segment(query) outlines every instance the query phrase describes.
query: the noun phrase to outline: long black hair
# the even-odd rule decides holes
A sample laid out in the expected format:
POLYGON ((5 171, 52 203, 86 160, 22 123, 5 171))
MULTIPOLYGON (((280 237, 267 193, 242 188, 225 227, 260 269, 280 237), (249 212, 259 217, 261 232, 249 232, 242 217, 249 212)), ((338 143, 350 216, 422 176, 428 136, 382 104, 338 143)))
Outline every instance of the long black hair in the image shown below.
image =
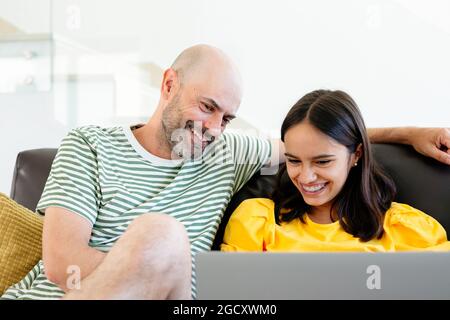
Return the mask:
MULTIPOLYGON (((298 101, 289 111, 281 127, 281 139, 283 143, 286 132, 293 126, 305 121, 347 148, 350 153, 354 153, 359 145, 362 145, 362 156, 358 166, 352 168, 340 193, 333 199, 332 208, 336 212, 340 224, 345 231, 363 241, 368 241, 374 238, 381 238, 384 232, 383 225, 385 212, 390 208, 396 192, 394 183, 378 166, 373 157, 367 131, 361 114, 355 102, 349 95, 342 91, 317 90, 307 94, 298 101)), ((278 224, 298 218, 304 223, 304 216, 311 208, 304 200, 301 194, 292 182, 287 174, 286 165, 283 165, 278 173, 277 186, 272 196, 275 203, 275 219, 278 224)))

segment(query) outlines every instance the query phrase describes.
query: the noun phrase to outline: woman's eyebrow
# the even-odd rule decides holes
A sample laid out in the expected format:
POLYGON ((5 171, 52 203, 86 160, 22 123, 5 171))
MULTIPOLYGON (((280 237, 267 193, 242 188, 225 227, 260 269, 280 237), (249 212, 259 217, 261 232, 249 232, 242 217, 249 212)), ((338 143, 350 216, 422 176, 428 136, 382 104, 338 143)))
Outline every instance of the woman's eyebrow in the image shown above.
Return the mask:
MULTIPOLYGON (((312 159, 312 160, 316 160, 318 159, 334 157, 336 155, 330 154, 321 154, 316 156, 315 155, 312 159)), ((287 157, 294 158, 298 159, 298 157, 286 152, 286 153, 283 154, 287 157)))
POLYGON ((332 154, 323 154, 316 156, 311 159, 315 160, 323 158, 327 158, 334 157, 334 155, 332 154))

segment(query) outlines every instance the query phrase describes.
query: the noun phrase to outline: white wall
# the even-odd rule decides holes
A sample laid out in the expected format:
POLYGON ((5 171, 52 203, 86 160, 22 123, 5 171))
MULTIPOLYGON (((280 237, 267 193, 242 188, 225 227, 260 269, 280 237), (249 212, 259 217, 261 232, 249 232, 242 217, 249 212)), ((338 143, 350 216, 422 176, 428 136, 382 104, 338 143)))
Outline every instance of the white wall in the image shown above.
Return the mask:
POLYGON ((450 126, 450 2, 443 0, 321 0, 309 1, 287 0, 169 0, 165 1, 133 0, 122 1, 100 0, 26 0, 14 1, 0 0, 0 18, 6 19, 28 33, 52 32, 56 38, 54 63, 55 81, 52 92, 26 96, 22 94, 5 96, 0 93, 0 133, 3 137, 2 150, 7 154, 0 163, 0 192, 9 192, 11 165, 17 151, 31 147, 54 146, 70 127, 88 123, 107 125, 134 122, 147 118, 153 110, 158 97, 158 86, 154 81, 183 48, 198 43, 209 43, 220 47, 232 56, 240 68, 244 78, 245 94, 241 108, 239 125, 254 126, 269 134, 277 135, 283 118, 290 106, 304 94, 318 88, 343 89, 350 93, 360 105, 368 126, 450 126), (152 66, 152 74, 142 69, 141 65, 152 66), (54 134, 41 128, 54 128, 54 134), (15 123, 23 124, 19 130, 15 123))
POLYGON ((246 87, 245 98, 240 114, 263 128, 278 129, 284 116, 292 104, 306 92, 319 88, 343 89, 349 92, 359 104, 369 126, 413 125, 434 126, 450 126, 450 25, 450 3, 445 1, 342 1, 321 0, 317 1, 282 1, 278 2, 270 1, 210 1, 205 17, 205 40, 233 49, 239 57, 246 87))
POLYGON ((69 3, 77 3, 81 13, 79 29, 64 28, 64 14, 55 14, 55 27, 57 32, 104 52, 128 49, 138 53, 137 59, 154 62, 163 68, 168 66, 179 51, 188 46, 200 42, 215 44, 233 56, 243 73, 246 91, 240 115, 262 129, 278 130, 284 115, 292 104, 306 92, 319 88, 345 89, 358 101, 369 126, 411 125, 432 126, 450 126, 450 62, 450 2, 443 0, 380 0, 323 0, 309 1, 287 0, 280 1, 270 0, 212 0, 192 1, 174 0, 162 2, 138 0, 113 2, 105 0, 89 1, 55 1, 55 12, 63 13, 69 3))
POLYGON ((55 121, 53 116, 52 95, 49 93, 31 93, 18 96, 10 95, 0 95, 0 103, 1 113, 0 122, 1 146, 0 169, 0 191, 9 195, 15 161, 18 153, 24 150, 39 148, 46 148, 57 147, 67 131, 66 127, 55 121))
POLYGON ((0 18, 8 21, 19 27, 22 32, 29 33, 47 33, 50 31, 51 19, 51 0, 0 0, 0 18))

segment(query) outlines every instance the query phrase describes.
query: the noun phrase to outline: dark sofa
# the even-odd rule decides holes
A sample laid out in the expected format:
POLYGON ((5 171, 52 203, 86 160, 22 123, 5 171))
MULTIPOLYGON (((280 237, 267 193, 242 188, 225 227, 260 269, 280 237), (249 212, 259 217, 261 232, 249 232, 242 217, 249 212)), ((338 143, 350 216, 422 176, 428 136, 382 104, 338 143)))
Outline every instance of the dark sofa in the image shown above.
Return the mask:
MULTIPOLYGON (((450 229, 450 167, 419 154, 409 146, 393 144, 373 144, 372 147, 376 158, 394 180, 398 191, 396 201, 409 204, 423 211, 437 219, 444 227, 449 235, 450 229)), ((52 162, 56 154, 57 149, 36 149, 21 152, 17 157, 10 194, 11 198, 26 207, 34 211, 40 197, 51 167, 52 162)), ((273 191, 275 176, 256 174, 232 199, 226 211, 213 245, 213 249, 218 249, 222 239, 225 227, 230 215, 240 202, 248 198, 266 197, 273 191)))

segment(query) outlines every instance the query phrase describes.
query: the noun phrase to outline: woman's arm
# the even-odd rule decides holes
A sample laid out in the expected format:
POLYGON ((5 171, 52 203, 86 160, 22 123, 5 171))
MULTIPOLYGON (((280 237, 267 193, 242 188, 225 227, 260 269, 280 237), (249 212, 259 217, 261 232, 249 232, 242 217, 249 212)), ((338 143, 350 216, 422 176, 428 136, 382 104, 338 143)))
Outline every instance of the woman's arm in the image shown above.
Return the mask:
POLYGON ((450 244, 447 240, 446 232, 442 225, 437 220, 421 211, 408 205, 399 203, 393 203, 391 207, 386 214, 384 227, 387 234, 392 240, 396 250, 400 251, 409 250, 450 250, 450 244))
POLYGON ((267 220, 267 216, 269 212, 265 202, 271 201, 267 199, 249 199, 242 202, 233 213, 230 218, 226 227, 223 242, 221 245, 221 251, 263 251, 265 232, 267 220))

